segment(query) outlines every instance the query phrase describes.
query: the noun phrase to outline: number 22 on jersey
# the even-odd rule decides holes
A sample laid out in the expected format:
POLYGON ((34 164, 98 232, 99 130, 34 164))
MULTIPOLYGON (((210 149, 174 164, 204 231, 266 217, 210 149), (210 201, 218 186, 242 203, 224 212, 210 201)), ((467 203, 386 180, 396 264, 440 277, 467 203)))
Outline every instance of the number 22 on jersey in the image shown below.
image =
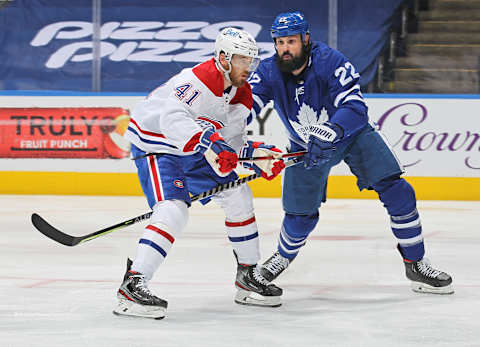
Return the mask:
POLYGON ((346 62, 344 65, 340 67, 335 70, 335 77, 339 77, 339 81, 342 86, 344 86, 349 83, 355 78, 355 79, 360 77, 359 73, 357 73, 354 67, 350 62, 346 62))

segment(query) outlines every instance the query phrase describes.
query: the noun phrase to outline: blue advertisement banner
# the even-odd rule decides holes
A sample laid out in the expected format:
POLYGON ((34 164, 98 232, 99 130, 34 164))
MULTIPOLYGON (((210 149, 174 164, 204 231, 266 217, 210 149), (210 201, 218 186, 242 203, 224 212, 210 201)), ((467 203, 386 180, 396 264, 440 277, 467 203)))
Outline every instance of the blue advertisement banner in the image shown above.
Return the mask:
MULTIPOLYGON (((268 30, 277 14, 295 9, 303 11, 309 23, 313 40, 328 41, 328 1, 273 1, 244 0, 237 2, 186 0, 181 2, 168 0, 156 1, 137 0, 129 3, 119 0, 101 0, 101 91, 148 92, 184 68, 189 67, 212 57, 215 37, 219 31, 228 26, 240 27, 248 31, 255 37, 260 48, 260 55, 262 59, 276 53, 268 30)), ((0 10, 0 90, 60 90, 91 91, 93 50, 92 37, 92 1, 88 0, 10 0, 0 10)), ((392 15, 402 0, 368 1, 368 6, 356 1, 338 0, 338 49, 346 55, 363 75, 362 85, 366 85, 373 76, 372 69, 375 65, 376 58, 385 43, 392 15)))

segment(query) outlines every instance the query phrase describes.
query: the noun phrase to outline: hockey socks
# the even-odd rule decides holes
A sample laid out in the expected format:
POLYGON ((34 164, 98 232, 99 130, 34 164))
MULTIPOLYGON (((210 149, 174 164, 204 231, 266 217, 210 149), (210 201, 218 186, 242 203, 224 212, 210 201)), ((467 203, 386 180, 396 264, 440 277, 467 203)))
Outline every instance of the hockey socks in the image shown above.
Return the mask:
POLYGON ((397 176, 385 179, 374 185, 373 187, 378 194, 386 209, 390 217, 392 231, 406 258, 413 260, 420 260, 425 254, 422 232, 422 228, 419 215, 416 206, 416 199, 414 190, 409 183, 402 178, 397 176))
POLYGON ((308 215, 295 215, 286 213, 283 221, 278 243, 278 253, 291 261, 297 256, 299 249, 306 244, 306 240, 311 231, 315 228, 319 218, 318 212, 308 215))
POLYGON ((150 280, 154 273, 165 259, 174 243, 184 229, 188 219, 188 210, 185 202, 178 200, 165 200, 157 203, 153 208, 153 213, 150 219, 150 223, 145 227, 143 234, 138 244, 136 257, 132 265, 132 270, 139 272, 145 275, 146 279, 150 280))

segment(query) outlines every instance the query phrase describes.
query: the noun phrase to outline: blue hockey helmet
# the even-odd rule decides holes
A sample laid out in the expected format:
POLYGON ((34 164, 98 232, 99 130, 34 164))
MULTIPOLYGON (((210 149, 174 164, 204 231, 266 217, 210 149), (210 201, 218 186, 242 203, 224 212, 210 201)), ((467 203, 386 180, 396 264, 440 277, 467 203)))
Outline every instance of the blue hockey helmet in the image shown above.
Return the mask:
POLYGON ((279 37, 301 34, 303 38, 306 33, 309 33, 309 27, 304 15, 298 11, 291 12, 283 13, 279 14, 275 19, 271 27, 271 35, 272 39, 279 37))

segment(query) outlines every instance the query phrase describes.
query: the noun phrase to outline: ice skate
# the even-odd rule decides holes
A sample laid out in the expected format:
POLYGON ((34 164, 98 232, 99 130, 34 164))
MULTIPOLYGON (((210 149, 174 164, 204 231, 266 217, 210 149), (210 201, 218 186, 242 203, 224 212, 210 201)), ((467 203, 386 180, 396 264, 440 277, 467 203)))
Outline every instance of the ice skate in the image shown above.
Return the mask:
MULTIPOLYGON (((425 257, 418 261, 411 261, 407 259, 403 259, 406 271, 406 277, 412 281, 411 287, 413 291, 421 293, 448 294, 454 293, 451 276, 444 272, 432 268, 428 259, 425 257)), ((399 248, 400 254, 401 252, 399 248)))
POLYGON ((124 276, 123 282, 117 292, 118 304, 112 313, 119 315, 136 316, 157 319, 161 319, 165 318, 168 302, 152 294, 148 288, 143 274, 130 270, 132 262, 129 258, 127 261, 127 270, 124 276))
POLYGON ((239 264, 237 260, 237 272, 235 284, 237 291, 234 301, 239 304, 245 305, 256 306, 278 307, 281 306, 281 301, 282 289, 273 284, 269 284, 269 281, 262 277, 256 264, 254 265, 239 264))
POLYGON ((279 252, 275 252, 268 260, 266 260, 260 268, 260 272, 262 276, 270 282, 276 279, 290 264, 290 260, 282 256, 279 252))

